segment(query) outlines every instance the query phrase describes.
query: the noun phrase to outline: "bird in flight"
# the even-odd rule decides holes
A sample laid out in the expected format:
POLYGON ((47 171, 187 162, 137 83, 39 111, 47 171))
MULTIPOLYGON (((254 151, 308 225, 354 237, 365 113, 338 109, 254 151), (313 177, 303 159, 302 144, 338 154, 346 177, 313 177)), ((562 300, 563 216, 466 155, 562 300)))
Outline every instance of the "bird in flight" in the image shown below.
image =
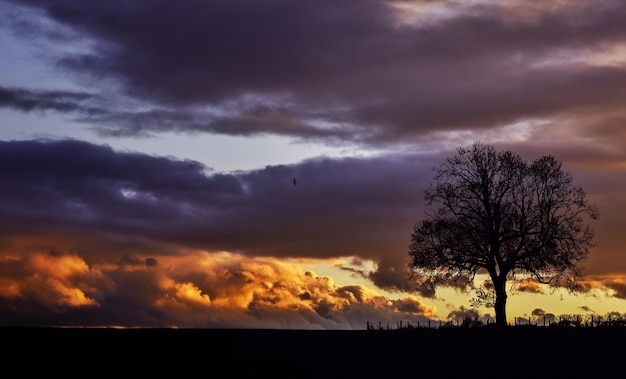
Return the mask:
POLYGON ((297 186, 295 177, 293 180, 294 187, 295 186, 297 186))

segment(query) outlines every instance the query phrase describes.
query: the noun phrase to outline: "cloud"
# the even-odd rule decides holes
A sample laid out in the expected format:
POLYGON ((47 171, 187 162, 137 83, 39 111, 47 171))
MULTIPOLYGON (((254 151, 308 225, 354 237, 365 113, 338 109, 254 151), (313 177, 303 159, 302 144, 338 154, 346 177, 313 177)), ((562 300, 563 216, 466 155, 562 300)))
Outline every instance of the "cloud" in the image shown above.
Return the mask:
POLYGON ((521 292, 540 293, 544 293, 543 289, 539 283, 533 280, 523 280, 516 288, 516 290, 521 292))
MULTIPOLYGON (((597 117, 587 129, 604 128, 607 119, 624 116, 622 105, 626 98, 624 65, 618 53, 626 43, 625 8, 614 0, 570 3, 550 2, 540 7, 517 1, 469 3, 440 1, 427 8, 425 3, 376 0, 302 1, 273 0, 268 2, 190 1, 183 7, 172 7, 165 1, 137 1, 121 6, 117 0, 96 6, 72 1, 48 2, 33 0, 18 2, 33 9, 33 19, 45 20, 63 30, 63 42, 73 30, 76 41, 88 40, 90 48, 59 50, 54 58, 57 66, 104 92, 112 80, 126 97, 112 96, 97 112, 82 116, 87 122, 100 125, 100 133, 123 136, 168 130, 218 133, 238 136, 269 133, 304 139, 379 145, 424 141, 444 131, 480 133, 499 130, 520 121, 557 117, 570 122, 592 114, 597 117), (136 107, 127 107, 129 98, 138 103, 136 107)), ((36 27, 30 34, 22 33, 21 38, 58 38, 59 33, 36 27)), ((25 31, 26 17, 11 30, 25 31)))
POLYGON ((104 287, 111 284, 103 282, 98 272, 91 271, 82 259, 78 256, 51 254, 30 254, 22 257, 8 256, 3 256, 2 263, 2 278, 3 284, 1 292, 3 298, 21 298, 25 306, 47 307, 58 311, 68 308, 73 308, 97 306, 96 302, 84 292, 97 286, 104 287))
POLYGON ((607 296, 611 296, 615 297, 619 299, 626 299, 626 281, 624 277, 620 275, 613 274, 614 275, 601 275, 589 277, 587 282, 586 280, 586 285, 582 286, 583 291, 586 292, 590 291, 593 289, 600 289, 608 293, 607 296))
POLYGON ((112 326, 274 328, 309 329, 363 329, 373 320, 426 322, 434 317, 434 308, 412 298, 390 300, 363 286, 336 286, 329 277, 320 277, 309 271, 303 272, 297 267, 285 264, 273 259, 251 258, 226 253, 210 254, 200 252, 182 257, 164 257, 159 264, 147 264, 155 258, 147 258, 144 265, 138 257, 133 265, 124 260, 89 265, 77 255, 69 253, 36 252, 17 258, 3 252, 0 265, 3 286, 0 295, 1 321, 3 325, 35 326, 112 326))
POLYGON ((9 88, 0 86, 0 107, 7 107, 27 112, 38 110, 39 111, 52 110, 63 112, 71 112, 77 110, 81 102, 92 97, 88 94, 68 91, 31 91, 20 88, 9 88))
POLYGON ((587 313, 593 313, 595 314, 596 312, 594 310, 587 306, 580 306, 579 308, 583 311, 587 313))
POLYGON ((155 256, 176 254, 182 248, 237 252, 249 256, 324 258, 354 256, 379 262, 381 273, 370 276, 384 288, 408 289, 405 251, 411 225, 419 215, 421 177, 428 171, 428 159, 407 155, 394 155, 375 158, 315 159, 291 166, 270 166, 259 170, 229 174, 215 173, 198 162, 151 156, 138 153, 116 151, 107 146, 100 146, 74 140, 0 141, 0 167, 5 179, 0 187, 3 211, 0 218, 6 226, 0 233, 7 246, 16 251, 53 248, 78 252, 92 262, 114 254, 150 251, 155 256), (295 176, 299 182, 296 188, 291 182, 295 176))
MULTIPOLYGON (((291 165, 278 165, 245 172, 215 173, 199 162, 147 155, 74 140, 0 141, 0 169, 4 174, 4 181, 0 186, 1 220, 5 226, 0 233, 5 245, 15 251, 46 250, 77 251, 91 262, 122 254, 149 252, 154 257, 180 254, 180 249, 200 249, 206 251, 228 251, 249 256, 319 258, 355 257, 374 262, 377 267, 359 271, 358 275, 389 291, 412 292, 419 290, 412 284, 407 267, 408 260, 407 245, 413 225, 423 216, 423 188, 431 181, 431 167, 442 162, 439 155, 397 153, 366 158, 318 158, 291 165), (298 186, 291 184, 295 176, 298 186)), ((616 266, 606 260, 620 251, 607 249, 603 254, 598 253, 594 271, 616 266)), ((432 297, 434 293, 422 292, 423 296, 432 297)))
POLYGON ((531 313, 531 314, 535 320, 535 324, 540 325, 549 325, 558 322, 558 319, 556 315, 552 313, 547 312, 544 310, 540 308, 535 308, 531 313))
POLYGON ((469 309, 462 306, 458 309, 454 309, 448 314, 447 318, 454 326, 461 325, 470 321, 477 321, 484 324, 494 323, 494 318, 489 314, 483 314, 477 309, 469 309))

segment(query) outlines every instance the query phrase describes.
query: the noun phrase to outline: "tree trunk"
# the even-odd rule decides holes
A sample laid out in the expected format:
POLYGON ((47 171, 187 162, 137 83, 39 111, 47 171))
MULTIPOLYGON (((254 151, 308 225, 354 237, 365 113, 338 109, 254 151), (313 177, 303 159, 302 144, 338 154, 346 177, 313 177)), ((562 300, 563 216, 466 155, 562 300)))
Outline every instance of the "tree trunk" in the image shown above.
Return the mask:
POLYGON ((505 327, 509 324, 507 323, 506 310, 506 304, 507 300, 506 285, 506 276, 500 276, 491 280, 493 280, 494 288, 496 296, 494 309, 496 318, 496 325, 500 327, 505 327))

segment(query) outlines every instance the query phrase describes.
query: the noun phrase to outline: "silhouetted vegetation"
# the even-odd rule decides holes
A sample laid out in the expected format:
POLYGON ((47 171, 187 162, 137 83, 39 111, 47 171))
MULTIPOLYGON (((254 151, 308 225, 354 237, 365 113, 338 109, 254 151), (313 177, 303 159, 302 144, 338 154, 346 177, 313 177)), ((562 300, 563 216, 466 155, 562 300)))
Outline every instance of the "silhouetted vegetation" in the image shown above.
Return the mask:
MULTIPOLYGON (((596 315, 565 314, 557 317, 549 317, 545 316, 535 317, 516 317, 512 323, 507 324, 511 327, 547 327, 551 328, 564 327, 594 328, 611 327, 626 327, 626 316, 612 313, 604 316, 596 315)), ((377 330, 406 330, 423 328, 430 329, 453 328, 469 328, 492 327, 496 323, 490 319, 483 320, 469 316, 459 320, 416 322, 399 321, 393 325, 387 322, 366 322, 366 330, 376 331, 377 330)))
POLYGON ((409 267, 417 284, 433 292, 437 286, 448 285, 472 288, 476 273, 487 273, 490 279, 477 289, 473 304, 494 307, 496 325, 506 326, 507 280, 529 279, 556 287, 573 289, 584 276, 582 265, 594 245, 592 229, 585 222, 587 218, 597 219, 599 214, 595 205, 589 203, 582 188, 574 185, 571 173, 563 170, 559 161, 548 155, 527 163, 519 155, 509 151, 497 152, 493 146, 475 143, 469 148, 459 148, 456 156, 449 158, 442 165, 433 168, 435 174, 433 182, 425 192, 427 207, 424 219, 414 226, 409 247, 410 262, 409 267))

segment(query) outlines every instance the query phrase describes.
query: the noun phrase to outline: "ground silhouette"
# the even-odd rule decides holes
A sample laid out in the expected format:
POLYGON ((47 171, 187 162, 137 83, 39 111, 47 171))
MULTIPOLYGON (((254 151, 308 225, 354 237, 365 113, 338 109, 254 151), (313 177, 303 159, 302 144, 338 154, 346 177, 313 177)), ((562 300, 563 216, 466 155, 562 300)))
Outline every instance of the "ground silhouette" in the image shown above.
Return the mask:
POLYGON ((61 376, 65 378, 96 376, 100 377, 159 378, 231 377, 244 378, 398 378, 402 377, 473 378, 567 378, 608 377, 623 370, 623 351, 617 347, 626 337, 626 327, 572 328, 517 327, 504 328, 422 328, 398 330, 317 331, 312 330, 219 329, 16 328, 0 329, 5 352, 3 358, 5 371, 12 370, 16 376, 61 376))

